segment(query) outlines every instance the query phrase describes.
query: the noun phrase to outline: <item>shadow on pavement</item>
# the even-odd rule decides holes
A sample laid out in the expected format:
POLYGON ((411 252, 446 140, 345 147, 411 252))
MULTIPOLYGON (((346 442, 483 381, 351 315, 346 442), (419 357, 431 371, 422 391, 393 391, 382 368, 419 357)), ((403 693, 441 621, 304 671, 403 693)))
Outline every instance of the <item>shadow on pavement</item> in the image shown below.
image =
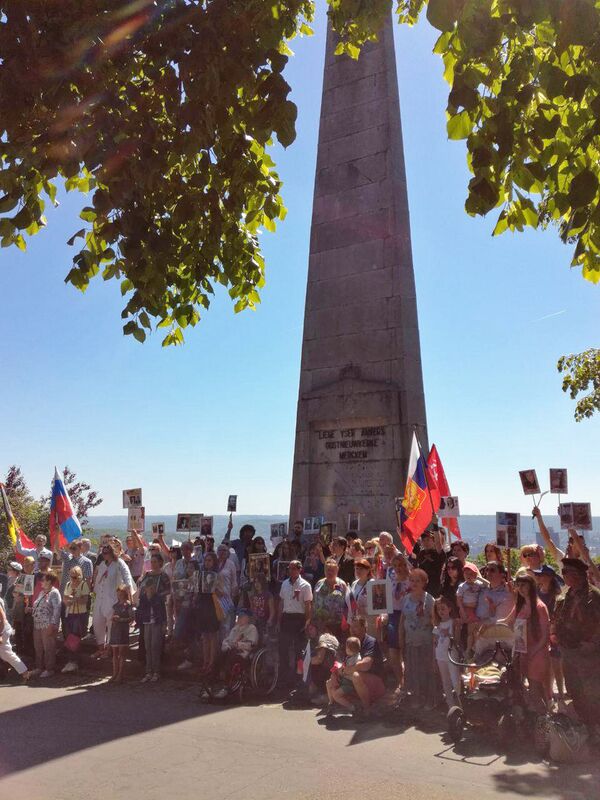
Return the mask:
POLYGON ((495 787, 499 795, 503 792, 548 800, 597 800, 600 795, 600 772, 597 766, 592 762, 588 764, 549 766, 546 773, 517 771, 516 769, 508 769, 494 775, 495 787))
POLYGON ((230 705, 204 705, 198 698, 198 687, 170 681, 148 686, 130 682, 117 686, 98 681, 94 676, 79 676, 90 683, 67 683, 66 679, 34 684, 23 687, 8 686, 23 693, 22 704, 17 708, 0 713, 0 779, 16 772, 106 743, 191 719, 205 716, 234 707, 230 705), (57 697, 35 702, 36 687, 61 689, 64 693, 57 697))

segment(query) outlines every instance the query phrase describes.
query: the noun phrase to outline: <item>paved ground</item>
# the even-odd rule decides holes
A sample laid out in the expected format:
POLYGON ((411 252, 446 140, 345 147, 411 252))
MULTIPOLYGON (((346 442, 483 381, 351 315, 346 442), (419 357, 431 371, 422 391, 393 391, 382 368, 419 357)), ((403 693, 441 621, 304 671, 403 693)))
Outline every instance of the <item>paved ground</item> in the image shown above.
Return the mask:
POLYGON ((30 800, 44 796, 56 800, 109 800, 119 798, 152 800, 179 799, 308 800, 314 798, 358 800, 409 798, 413 800, 462 800, 535 797, 547 800, 599 800, 600 768, 588 764, 556 768, 524 756, 499 757, 481 737, 473 735, 455 749, 443 740, 443 718, 434 714, 418 729, 409 718, 358 725, 345 717, 331 723, 316 717, 314 710, 287 710, 278 704, 220 707, 201 705, 190 683, 170 681, 148 687, 134 683, 116 688, 90 674, 88 684, 61 675, 50 684, 30 686, 0 685, 0 799, 5 800, 30 800))

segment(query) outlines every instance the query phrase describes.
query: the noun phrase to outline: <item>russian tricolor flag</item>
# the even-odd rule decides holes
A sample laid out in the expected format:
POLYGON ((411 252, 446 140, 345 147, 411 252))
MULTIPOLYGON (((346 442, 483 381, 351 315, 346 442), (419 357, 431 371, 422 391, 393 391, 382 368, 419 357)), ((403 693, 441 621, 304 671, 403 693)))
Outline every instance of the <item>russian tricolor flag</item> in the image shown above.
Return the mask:
POLYGON ((82 535, 82 530, 78 519, 74 512, 70 498, 64 484, 55 467, 55 475, 52 483, 51 492, 50 517, 50 539, 52 547, 56 548, 57 544, 61 548, 82 535))

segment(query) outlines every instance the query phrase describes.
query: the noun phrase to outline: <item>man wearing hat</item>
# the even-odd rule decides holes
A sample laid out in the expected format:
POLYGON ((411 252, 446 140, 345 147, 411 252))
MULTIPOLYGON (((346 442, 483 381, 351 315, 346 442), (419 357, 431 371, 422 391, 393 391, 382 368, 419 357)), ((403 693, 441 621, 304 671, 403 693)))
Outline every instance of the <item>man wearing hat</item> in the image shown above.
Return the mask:
POLYGON ((556 641, 562 653, 564 674, 567 690, 573 701, 574 707, 582 721, 592 728, 600 724, 600 590, 590 585, 587 573, 588 567, 581 559, 568 557, 562 559, 562 575, 568 590, 556 602, 551 641, 556 641))

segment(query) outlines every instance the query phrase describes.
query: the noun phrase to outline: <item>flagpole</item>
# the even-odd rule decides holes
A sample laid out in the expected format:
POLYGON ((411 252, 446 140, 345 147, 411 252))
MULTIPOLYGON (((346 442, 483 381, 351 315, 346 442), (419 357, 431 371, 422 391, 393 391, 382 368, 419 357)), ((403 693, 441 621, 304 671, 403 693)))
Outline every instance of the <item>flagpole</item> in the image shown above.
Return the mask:
POLYGON ((415 437, 417 444, 420 456, 423 460, 425 477, 428 495, 429 496, 432 513, 432 518, 437 518, 437 513, 434 508, 431 493, 429 482, 428 473, 428 465, 423 453, 417 432, 417 426, 413 424, 413 433, 415 437))

